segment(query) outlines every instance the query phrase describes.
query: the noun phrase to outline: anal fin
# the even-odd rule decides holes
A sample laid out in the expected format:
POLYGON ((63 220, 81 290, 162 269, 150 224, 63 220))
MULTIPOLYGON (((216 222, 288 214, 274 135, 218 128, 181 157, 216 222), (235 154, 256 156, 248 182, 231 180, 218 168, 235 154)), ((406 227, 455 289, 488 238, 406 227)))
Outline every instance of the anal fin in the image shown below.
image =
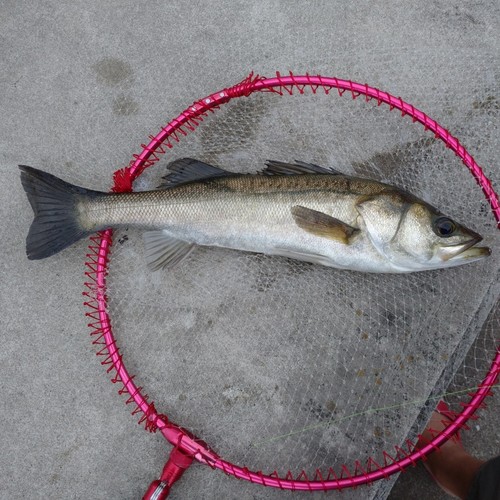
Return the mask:
POLYGON ((163 268, 171 268, 177 265, 189 255, 196 245, 173 237, 167 231, 161 230, 159 231, 151 231, 145 232, 143 236, 146 250, 146 259, 148 267, 152 272, 163 268))

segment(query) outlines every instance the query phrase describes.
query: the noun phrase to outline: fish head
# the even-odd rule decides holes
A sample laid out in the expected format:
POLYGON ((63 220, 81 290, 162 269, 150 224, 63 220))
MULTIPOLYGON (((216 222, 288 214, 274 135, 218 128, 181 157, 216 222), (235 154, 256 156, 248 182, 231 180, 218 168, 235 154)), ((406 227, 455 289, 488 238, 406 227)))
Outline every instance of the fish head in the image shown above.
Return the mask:
POLYGON ((371 242, 381 254, 385 256, 399 272, 446 268, 473 262, 489 256, 491 252, 489 248, 477 246, 483 239, 481 235, 453 220, 425 202, 406 193, 397 192, 381 195, 362 203, 358 207, 371 242))

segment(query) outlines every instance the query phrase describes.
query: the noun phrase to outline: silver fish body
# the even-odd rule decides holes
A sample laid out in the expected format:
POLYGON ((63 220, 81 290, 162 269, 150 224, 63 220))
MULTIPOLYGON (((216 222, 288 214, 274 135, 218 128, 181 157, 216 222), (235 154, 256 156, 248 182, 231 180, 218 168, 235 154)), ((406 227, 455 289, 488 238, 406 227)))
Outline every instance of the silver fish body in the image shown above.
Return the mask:
MULTIPOLYGON (((262 175, 235 175, 194 160, 182 159, 168 166, 174 172, 159 190, 124 194, 104 194, 77 188, 72 197, 73 231, 83 235, 107 228, 140 227, 147 230, 145 237, 147 261, 152 269, 177 264, 197 245, 216 246, 246 251, 285 256, 333 267, 368 272, 400 273, 454 266, 489 256, 489 249, 475 246, 482 238, 477 234, 452 221, 424 202, 402 190, 376 181, 345 176, 307 163, 294 165, 272 162, 262 175), (450 234, 442 235, 436 225, 442 224, 450 234)), ((28 177, 36 174, 23 167, 25 189, 30 196, 28 177)), ((31 248, 40 248, 33 237, 31 248)), ((28 256, 30 256, 30 234, 28 240, 28 256)))

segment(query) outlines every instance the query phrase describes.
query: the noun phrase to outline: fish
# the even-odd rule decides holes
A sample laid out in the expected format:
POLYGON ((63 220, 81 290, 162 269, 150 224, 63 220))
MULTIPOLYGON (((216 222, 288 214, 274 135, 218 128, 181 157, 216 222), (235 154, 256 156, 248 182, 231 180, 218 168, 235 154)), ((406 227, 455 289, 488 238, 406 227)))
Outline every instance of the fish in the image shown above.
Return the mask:
POLYGON ((160 186, 156 189, 142 192, 108 193, 91 190, 70 184, 50 174, 28 166, 20 165, 22 184, 34 211, 34 218, 26 239, 26 256, 32 260, 47 258, 63 250, 87 235, 108 229, 137 227, 144 229, 145 257, 151 271, 177 266, 199 245, 281 256, 340 269, 374 273, 404 273, 452 267, 480 260, 490 255, 491 249, 477 245, 484 239, 479 234, 455 221, 426 202, 400 188, 374 180, 345 175, 333 169, 298 161, 294 163, 267 161, 265 169, 256 174, 236 174, 192 158, 181 158, 170 163, 160 186))

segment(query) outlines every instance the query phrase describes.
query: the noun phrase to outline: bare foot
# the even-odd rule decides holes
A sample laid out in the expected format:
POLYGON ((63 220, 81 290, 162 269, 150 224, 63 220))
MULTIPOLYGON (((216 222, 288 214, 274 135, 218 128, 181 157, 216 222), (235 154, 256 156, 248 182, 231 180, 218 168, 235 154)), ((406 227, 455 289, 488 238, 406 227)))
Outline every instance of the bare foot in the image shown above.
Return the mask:
MULTIPOLYGON (((465 499, 473 481, 474 476, 479 468, 484 462, 473 457, 466 452, 461 443, 459 436, 455 435, 446 442, 437 450, 427 456, 427 460, 422 462, 434 479, 445 492, 452 496, 465 499)), ((422 433, 422 438, 417 444, 417 449, 422 447, 436 436, 436 431, 439 432, 448 426, 451 421, 448 417, 434 410, 426 430, 422 433)))

